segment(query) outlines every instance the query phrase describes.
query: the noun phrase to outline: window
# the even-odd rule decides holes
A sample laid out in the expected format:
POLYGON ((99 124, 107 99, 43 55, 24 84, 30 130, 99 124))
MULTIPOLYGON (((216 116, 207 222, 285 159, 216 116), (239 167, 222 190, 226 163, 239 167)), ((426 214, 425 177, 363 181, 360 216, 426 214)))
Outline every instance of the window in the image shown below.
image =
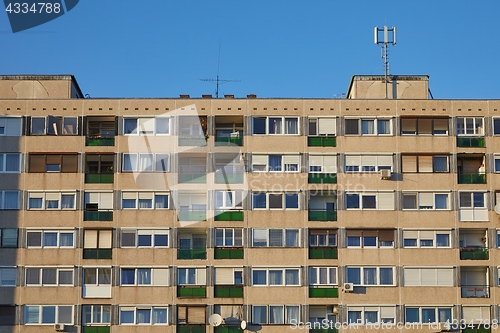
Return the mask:
POLYGON ((168 286, 168 268, 121 268, 121 286, 168 286))
POLYGON ((491 322, 490 317, 490 313, 491 311, 490 306, 462 306, 462 318, 467 324, 467 328, 472 323, 477 325, 480 324, 485 324, 491 322))
POLYGON ((193 116, 179 116, 179 136, 184 137, 204 137, 207 133, 207 116, 197 116, 191 115, 193 116))
POLYGON ((169 209, 169 192, 122 192, 122 209, 169 209))
POLYGON ((243 247, 243 238, 242 236, 243 232, 243 228, 215 228, 215 247, 243 247))
POLYGON ((27 248, 74 248, 74 229, 47 229, 43 230, 37 229, 28 229, 26 232, 26 244, 27 248))
POLYGON ((123 248, 127 247, 138 248, 153 248, 169 247, 169 229, 121 229, 121 247, 123 248))
POLYGON ((252 247, 299 247, 299 229, 252 229, 252 247))
POLYGON ((252 271, 252 286, 296 286, 300 285, 299 274, 300 276, 300 268, 293 268, 286 269, 278 268, 256 269, 255 267, 252 271))
MULTIPOLYGON (((500 173, 500 155, 494 155, 494 172, 496 173, 500 173)), ((500 122, 500 119, 499 120, 500 122)))
POLYGON ((0 136, 21 136, 22 134, 22 118, 20 117, 0 117, 0 136))
POLYGON ((448 135, 449 123, 449 118, 405 118, 401 118, 401 135, 448 135))
POLYGON ((345 118, 345 135, 392 135, 392 119, 374 118, 359 119, 349 118, 345 118))
POLYGON ((253 205, 253 210, 266 209, 288 210, 291 209, 295 210, 299 209, 299 193, 267 193, 255 192, 252 193, 253 205))
POLYGON ((73 173, 78 173, 78 154, 62 154, 64 155, 56 154, 29 154, 29 173, 48 173, 52 172, 73 173))
POLYGON ((85 206, 85 211, 109 211, 113 210, 113 192, 84 192, 85 206))
POLYGON ((347 231, 346 229, 347 245, 348 248, 394 248, 394 230, 391 229, 387 230, 358 230, 348 229, 347 231))
POLYGON ((215 285, 243 285, 243 268, 234 268, 220 267, 215 268, 215 285))
POLYGON ((9 306, 1 305, 0 308, 0 327, 3 326, 12 326, 16 325, 16 306, 9 306))
POLYGON ((85 158, 85 172, 89 174, 112 174, 114 169, 115 161, 115 154, 98 154, 86 153, 85 158))
POLYGON ((14 287, 18 284, 16 283, 17 277, 17 268, 15 267, 0 267, 0 287, 14 287))
POLYGON ((266 134, 289 135, 295 135, 299 134, 299 124, 298 117, 253 117, 252 134, 266 134))
POLYGON ((348 316, 348 323, 353 324, 364 324, 387 323, 385 324, 395 323, 396 311, 396 306, 350 306, 347 308, 348 316))
POLYGON ((452 322, 452 309, 449 307, 415 307, 409 306, 405 308, 405 323, 439 323, 452 322))
POLYGON ((330 117, 310 117, 308 121, 309 127, 308 126, 309 132, 308 131, 309 136, 336 136, 336 118, 330 117))
POLYGON ((215 191, 215 209, 219 211, 221 210, 242 209, 243 203, 242 204, 243 198, 243 191, 215 191))
POLYGON ((0 156, 0 173, 19 173, 21 172, 20 168, 21 164, 21 156, 23 156, 19 153, 1 153, 0 156))
POLYGON ((337 173, 337 155, 309 155, 309 173, 337 173))
POLYGON ((76 209, 75 202, 76 193, 72 192, 28 192, 28 210, 72 210, 76 209))
POLYGON ((484 131, 483 118, 479 117, 456 117, 457 125, 457 136, 464 135, 477 135, 479 136, 484 135, 484 131))
POLYGON ((338 307, 334 306, 316 306, 310 305, 309 308, 309 322, 310 322, 315 325, 320 325, 325 319, 329 322, 334 321, 332 322, 336 322, 336 317, 337 317, 334 313, 338 311, 338 307))
POLYGON ((18 230, 15 228, 0 228, 0 247, 5 248, 16 248, 17 246, 18 234, 18 230))
POLYGON ((486 204, 487 200, 486 201, 487 192, 459 192, 459 221, 488 221, 488 213, 486 204))
POLYGON ((214 305, 214 313, 220 314, 224 321, 225 325, 232 326, 238 326, 244 319, 243 305, 214 305))
POLYGON ((451 230, 403 230, 403 247, 426 248, 451 248, 451 230))
POLYGON ((163 306, 154 307, 148 306, 140 306, 134 307, 124 306, 119 308, 120 325, 168 325, 167 307, 163 306))
POLYGON ((82 325, 90 325, 111 324, 111 305, 82 305, 82 325))
POLYGON ((82 298, 111 298, 111 289, 112 267, 83 267, 83 275, 82 298))
POLYGON ((84 252, 83 250, 84 259, 111 259, 112 253, 111 254, 112 242, 112 230, 106 229, 97 230, 85 229, 84 232, 84 252))
POLYGON ((346 209, 359 209, 366 210, 370 209, 381 210, 395 210, 394 199, 394 192, 372 192, 374 193, 365 192, 361 194, 355 193, 350 193, 346 192, 346 209))
POLYGON ((300 323, 300 305, 252 305, 252 324, 263 324, 265 325, 270 324, 283 324, 300 323))
POLYGON ((20 204, 20 191, 16 191, 4 190, 5 191, 0 191, 0 210, 19 210, 20 204))
POLYGON ((299 172, 300 160, 300 155, 268 155, 252 154, 252 172, 299 172))
POLYGON ((200 285, 204 286, 207 285, 206 268, 183 268, 177 267, 177 285, 200 285))
POLYGON ((170 160, 170 154, 166 153, 139 153, 123 153, 123 159, 122 172, 135 172, 139 171, 144 172, 169 172, 170 168, 169 164, 170 160))
POLYGON ((338 285, 337 278, 337 267, 309 267, 309 285, 313 286, 318 285, 338 285))
POLYGON ((142 117, 138 118, 124 118, 123 123, 123 131, 124 135, 145 135, 149 136, 156 135, 169 135, 171 132, 171 118, 167 117, 142 117))
POLYGON ((324 230, 320 229, 318 230, 309 230, 309 247, 337 247, 337 230, 324 230))
POLYGON ((24 324, 29 325, 52 325, 57 323, 62 324, 73 324, 73 305, 24 305, 24 324))
POLYGON ((201 324, 205 325, 206 321, 206 306, 183 306, 177 305, 177 324, 201 324))
POLYGON ((378 172, 381 170, 392 170, 393 166, 393 155, 345 155, 345 172, 378 172))
POLYGON ((402 155, 402 169, 403 173, 434 173, 449 172, 449 156, 445 155, 402 155))
POLYGON ((450 193, 419 192, 402 192, 402 210, 450 210, 450 193))
POLYGON ((353 283, 354 285, 365 286, 395 286, 394 271, 394 267, 357 267, 347 266, 346 269, 346 282, 353 283))
POLYGON ((31 117, 31 135, 78 135, 78 117, 60 117, 48 116, 46 117, 31 117))
POLYGON ((406 286, 453 286, 453 282, 454 268, 409 268, 405 267, 403 273, 403 285, 406 286))
MULTIPOLYGON (((500 118, 498 118, 494 117, 492 121, 493 123, 493 135, 500 135, 500 118)), ((1 119, 0 121, 1 123, 1 119)))
POLYGON ((26 276, 25 277, 26 286, 74 286, 74 277, 73 279, 74 268, 44 267, 45 268, 35 267, 26 267, 25 272, 26 276))

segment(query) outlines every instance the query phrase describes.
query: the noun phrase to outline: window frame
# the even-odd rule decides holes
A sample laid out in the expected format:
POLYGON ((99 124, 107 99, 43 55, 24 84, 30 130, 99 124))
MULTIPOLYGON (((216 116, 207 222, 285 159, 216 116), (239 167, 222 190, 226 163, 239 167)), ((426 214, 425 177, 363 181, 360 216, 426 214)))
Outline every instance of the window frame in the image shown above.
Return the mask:
POLYGON ((402 229, 402 248, 448 248, 446 249, 452 248, 452 229, 432 230, 428 230, 402 229), (434 234, 433 239, 432 237, 433 245, 431 246, 422 246, 422 240, 430 241, 430 238, 422 236, 422 232, 428 233, 433 232, 434 234), (448 246, 439 246, 438 243, 438 238, 437 240, 438 235, 448 235, 448 246), (405 231, 412 232, 417 232, 417 238, 410 238, 409 236, 405 237, 405 231), (405 240, 415 240, 416 244, 415 246, 411 245, 405 245, 405 240))
POLYGON ((165 286, 169 286, 168 276, 169 277, 169 267, 134 267, 120 266, 120 287, 144 287, 165 286), (139 278, 140 270, 149 270, 150 278, 150 284, 143 283, 139 283, 139 278), (134 279, 133 283, 125 283, 123 274, 125 270, 134 270, 134 279), (155 281, 155 270, 165 270, 166 272, 165 276, 166 276, 167 282, 155 281))
POLYGON ((393 287, 397 286, 396 277, 396 267, 392 266, 364 266, 350 265, 345 267, 346 271, 346 282, 351 283, 355 286, 370 287, 393 287), (365 283, 364 274, 364 269, 375 269, 376 274, 375 279, 376 277, 376 283, 372 284, 368 283, 365 283), (389 267, 392 271, 392 283, 390 284, 384 283, 383 285, 381 282, 381 269, 389 269, 389 267), (359 269, 360 283, 349 281, 349 277, 348 272, 349 269, 359 269))
POLYGON ((370 325, 376 325, 381 323, 385 326, 389 326, 396 325, 396 306, 363 306, 349 305, 347 308, 347 322, 351 325, 366 325, 370 328, 370 325), (393 309, 393 317, 382 318, 382 308, 389 308, 393 309), (375 322, 368 322, 366 318, 366 312, 377 312, 377 318, 375 322), (360 312, 361 316, 360 317, 361 321, 357 321, 353 322, 349 317, 349 312, 360 312), (387 322, 382 319, 393 319, 387 322))
POLYGON ((252 172, 265 173, 263 172, 274 173, 301 173, 301 154, 283 154, 278 153, 274 154, 273 153, 261 154, 257 153, 252 155, 252 162, 251 166, 252 172), (271 165, 270 160, 273 157, 280 157, 281 159, 279 170, 271 169, 271 165), (262 165, 260 161, 255 161, 255 157, 266 158, 266 163, 262 165), (297 163, 286 163, 288 159, 294 159, 296 158, 298 159, 297 163), (296 169, 288 167, 290 165, 296 165, 297 165, 296 169), (257 166, 261 169, 263 168, 263 170, 259 170, 256 168, 257 166))
POLYGON ((280 247, 288 248, 293 248, 300 247, 301 233, 301 229, 297 228, 282 228, 284 229, 276 228, 252 228, 251 235, 251 248, 282 248, 280 247), (297 231, 297 245, 287 246, 287 231, 297 231), (277 231, 277 230, 281 231, 281 244, 283 244, 279 246, 275 245, 270 245, 271 241, 272 235, 271 236, 272 231, 277 231), (256 231, 259 232, 265 232, 266 234, 265 239, 267 244, 262 246, 256 245, 255 239, 255 235, 256 231))
POLYGON ((311 134, 308 130, 308 136, 313 137, 336 137, 337 135, 336 131, 337 132, 336 128, 338 119, 338 117, 316 116, 311 116, 307 118, 307 121, 308 129, 310 129, 311 124, 311 120, 315 121, 316 134, 311 134), (334 133, 320 133, 320 125, 321 119, 333 120, 335 121, 334 128, 334 133))
POLYGON ((344 173, 378 173, 382 170, 389 170, 392 172, 394 168, 394 154, 344 154, 344 173), (359 165, 348 165, 348 157, 354 158, 352 157, 359 157, 359 165), (363 159, 368 159, 366 158, 371 157, 375 159, 375 165, 364 165, 363 159), (390 157, 391 161, 391 165, 383 165, 383 161, 379 161, 384 157, 390 157), (374 167, 374 170, 365 170, 366 167, 374 167))
POLYGON ((403 136, 449 136, 450 132, 450 117, 400 117, 400 135, 403 136), (431 120, 431 128, 430 126, 431 133, 419 133, 419 120, 431 120), (446 133, 436 133, 436 127, 435 120, 447 120, 447 128, 446 133), (403 120, 415 120, 415 131, 412 131, 412 133, 408 133, 409 131, 404 132, 403 120))
POLYGON ((74 267, 52 267, 42 266, 44 267, 36 266, 26 266, 25 268, 24 285, 27 287, 75 287, 75 271, 74 267), (43 276, 44 270, 48 270, 48 269, 52 270, 56 270, 56 279, 55 283, 49 283, 43 284, 43 276), (38 283, 32 283, 28 282, 28 269, 38 270, 38 283), (71 272, 72 274, 71 280, 71 284, 60 283, 60 272, 71 272))
POLYGON ((0 129, 4 130, 0 132, 0 136, 13 136, 15 137, 22 136, 23 118, 20 116, 0 116, 0 129), (9 135, 9 133, 12 134, 12 130, 11 125, 13 128, 12 122, 15 122, 14 121, 18 122, 16 125, 16 130, 15 135, 9 135))
POLYGON ((252 314, 252 323, 256 325, 288 325, 294 323, 300 323, 301 317, 301 305, 296 305, 271 304, 267 305, 252 305, 251 316, 252 314), (271 315, 271 308, 282 307, 281 315, 284 322, 279 323, 270 321, 271 315), (257 322, 255 319, 255 312, 256 308, 266 308, 266 322, 257 322), (287 311, 286 311, 288 307, 293 307, 298 308, 297 312, 298 318, 288 318, 287 315, 287 311))
POLYGON ((113 271, 113 268, 110 266, 82 266, 82 286, 107 287, 106 286, 112 287, 114 275, 113 271), (95 283, 86 283, 85 280, 85 270, 89 270, 91 269, 95 269, 95 283), (107 274, 102 274, 102 270, 105 270, 109 270, 109 283, 101 282, 101 279, 107 278, 107 274))
POLYGON ((144 248, 170 248, 171 243, 170 234, 170 228, 157 228, 153 229, 143 228, 120 228, 120 248, 135 248, 139 249, 144 248), (135 245, 123 245, 123 234, 125 233, 134 234, 134 241, 135 245), (150 235, 151 246, 139 245, 139 235, 150 235), (155 236, 158 235, 167 235, 167 245, 156 245, 156 241, 155 236), (148 233, 151 232, 151 234, 148 233))
POLYGON ((176 278, 177 286, 208 286, 207 275, 208 269, 205 267, 181 267, 177 266, 177 276, 176 278), (180 271, 185 269, 186 273, 185 275, 186 277, 186 282, 184 283, 180 281, 181 276, 180 271), (188 282, 192 278, 194 282, 192 283, 188 282), (204 283, 200 280, 204 278, 204 283))
POLYGON ((32 116, 30 120, 30 129, 29 136, 42 136, 44 135, 49 136, 80 136, 79 129, 79 124, 80 120, 78 116, 56 116, 48 115, 43 117, 39 116, 32 116), (43 133, 33 133, 33 119, 44 119, 44 124, 43 133), (65 121, 70 119, 76 120, 75 127, 73 131, 75 133, 67 134, 69 133, 64 134, 65 128, 65 121), (51 123, 53 125, 57 123, 57 129, 50 128, 51 123), (56 122, 51 121, 55 120, 56 122))
POLYGON ((338 230, 336 229, 309 229, 308 242, 308 244, 309 248, 313 247, 336 248, 338 247, 338 230), (325 245, 321 245, 321 240, 320 236, 324 237, 326 241, 325 245), (331 239, 330 236, 333 235, 334 244, 332 245, 330 242, 331 239), (316 240, 316 245, 312 243, 313 236, 316 240))
POLYGON ((451 204, 450 200, 451 192, 431 192, 421 191, 417 192, 413 191, 401 191, 401 209, 404 211, 420 211, 418 210, 427 211, 451 211, 451 204), (420 194, 432 194, 432 198, 433 202, 432 206, 421 206, 420 204, 421 198, 420 194), (446 204, 447 208, 436 208, 436 195, 447 195, 446 204), (410 196, 415 197, 415 208, 405 208, 405 202, 404 200, 405 196, 411 197, 410 196), (430 208, 420 208, 422 207, 432 207, 430 208))
POLYGON ((296 211, 301 209, 300 200, 300 191, 294 192, 291 191, 287 192, 251 192, 252 198, 252 210, 292 210, 296 211), (281 196, 281 208, 274 208, 270 207, 270 196, 281 196), (255 207, 257 203, 255 196, 265 194, 265 200, 266 206, 265 208, 261 207, 255 207), (293 207, 287 208, 287 196, 297 196, 297 207, 293 207))
POLYGON ((456 125, 456 136, 472 136, 481 137, 485 136, 485 117, 456 117, 455 123, 456 125), (467 120, 469 120, 472 119, 472 121, 473 129, 474 133, 467 133, 467 120), (459 133, 460 129, 459 122, 460 119, 463 119, 464 127, 463 126, 464 132, 465 133, 459 133), (481 126, 476 126, 476 122, 479 118, 481 121, 481 126), (476 133, 477 128, 481 128, 481 133, 476 133))
POLYGON ((0 190, 0 210, 18 210, 22 209, 20 207, 21 200, 20 196, 21 192, 20 190, 0 190), (17 201, 16 206, 15 208, 11 207, 6 207, 6 195, 7 193, 12 194, 17 194, 17 201))
MULTIPOLYGON (((122 173, 146 172, 157 173, 169 173, 171 169, 171 153, 154 153, 151 152, 147 153, 122 153, 121 170, 122 173), (141 155, 151 155, 151 170, 146 169, 142 170, 141 165, 141 155), (135 156, 135 166, 131 165, 130 171, 125 165, 126 161, 124 156, 135 156), (167 162, 165 166, 167 170, 157 169, 157 163, 165 159, 166 156, 167 162), (163 156, 163 158, 158 159, 158 156, 163 156)), ((128 159, 131 161, 132 163, 132 159, 128 159)))
POLYGON ((21 153, 0 153, 0 173, 5 174, 17 174, 21 173, 22 165, 22 160, 23 154, 21 153), (17 161, 18 165, 18 170, 12 171, 7 171, 7 156, 11 156, 13 155, 17 155, 18 157, 17 161))
POLYGON ((344 136, 394 136, 393 129, 393 121, 394 121, 393 117, 344 117, 344 136), (362 121, 373 121, 374 126, 373 127, 373 133, 363 134, 362 131, 362 121), (347 128, 346 121, 352 121, 357 120, 357 133, 347 133, 347 128), (383 133, 379 134, 379 121, 389 121, 389 133, 383 133))
POLYGON ((169 305, 157 305, 159 306, 152 305, 138 306, 122 305, 124 306, 119 306, 118 313, 119 318, 118 323, 119 326, 169 326, 169 305), (153 311, 156 309, 161 309, 166 311, 166 323, 153 323, 153 317, 154 319, 153 311), (150 310, 149 318, 151 322, 147 323, 138 323, 138 316, 137 312, 140 310, 150 310), (133 311, 133 323, 122 323, 122 311, 133 311))
POLYGON ((35 325, 45 325, 43 326, 58 324, 74 325, 74 316, 75 310, 74 305, 24 305, 23 321, 24 325, 30 326, 35 325), (48 323, 43 323, 43 309, 46 307, 53 307, 55 314, 55 318, 54 322, 48 323), (65 323, 60 322, 60 307, 71 307, 71 322, 65 323), (27 313, 29 307, 38 307, 38 320, 36 323, 32 323, 28 322, 28 311, 27 313))
POLYGON ((402 173, 424 173, 428 174, 433 173, 450 173, 450 155, 442 154, 401 154, 401 167, 402 173), (432 157, 432 171, 420 171, 421 167, 420 158, 423 157, 432 157), (404 157, 415 157, 415 163, 416 171, 404 171, 405 167, 404 166, 404 157), (446 171, 436 171, 436 158, 446 158, 447 162, 446 163, 446 171))
POLYGON ((166 210, 170 209, 171 192, 167 191, 121 191, 120 200, 120 204, 121 210, 166 210), (151 208, 146 207, 142 208, 140 206, 140 200, 146 200, 150 198, 145 199, 141 199, 141 194, 148 195, 146 194, 151 194, 151 208), (156 202, 157 196, 167 196, 167 208, 157 208, 156 202), (124 200, 135 200, 134 208, 125 207, 124 200), (124 196, 132 196, 132 194, 135 194, 135 199, 129 198, 124 198, 124 196))
POLYGON ((392 211, 396 209, 395 204, 395 191, 388 191, 372 192, 368 191, 359 193, 360 192, 349 192, 345 191, 345 210, 373 210, 392 211), (392 208, 381 208, 381 194, 392 194, 392 208), (356 195, 358 198, 358 202, 357 207, 350 207, 349 204, 348 196, 352 196, 354 198, 356 195), (375 197, 375 207, 370 207, 366 205, 370 202, 365 202, 364 199, 371 200, 370 197, 375 197))
POLYGON ((219 248, 237 248, 242 247, 244 246, 243 235, 243 228, 214 228, 214 247, 219 248), (236 230, 238 230, 240 235, 241 244, 237 245, 238 244, 235 244, 237 239, 236 230), (226 239, 231 237, 231 241, 232 245, 226 245, 227 243, 226 239), (218 237, 217 232, 218 230, 222 230, 222 235, 218 237), (227 230, 231 230, 231 234, 230 236, 226 236, 227 230), (218 241, 221 236, 222 244, 224 245, 218 245, 218 241))
POLYGON ((277 135, 296 136, 300 136, 301 131, 300 122, 300 116, 252 116, 252 122, 251 135, 277 135), (297 133, 286 133, 286 119, 296 119, 297 133), (265 133, 255 133, 255 118, 265 119, 265 133), (281 121, 280 126, 280 133, 271 133, 270 128, 270 124, 271 119, 278 119, 281 121))
POLYGON ((307 268, 308 276, 308 282, 309 286, 339 286, 338 277, 338 266, 310 266, 307 268), (321 270, 326 268, 326 275, 327 283, 321 283, 321 270), (313 269, 314 270, 315 280, 317 282, 312 282, 313 269), (332 270, 334 270, 334 274, 332 276, 332 270))
POLYGON ((18 267, 14 266, 0 266, 0 287, 14 287, 18 286, 18 277, 17 279, 18 271, 18 267), (7 281, 12 281, 9 279, 5 278, 7 270, 12 272, 13 270, 14 272, 14 284, 5 282, 7 281))
POLYGON ((17 248, 18 246, 19 235, 19 231, 18 228, 0 228, 0 248, 17 248), (5 230, 14 230, 15 232, 15 244, 14 246, 10 245, 10 246, 5 245, 6 239, 5 234, 5 230))
POLYGON ((63 228, 55 229, 51 229, 47 228, 43 229, 35 228, 26 228, 26 249, 32 248, 45 249, 70 249, 75 248, 75 229, 61 229, 63 228), (44 245, 45 239, 44 235, 47 233, 56 233, 57 246, 44 245), (34 245, 29 245, 29 233, 40 233, 40 246, 34 245), (72 234, 72 246, 61 245, 61 234, 72 234))
POLYGON ((381 244, 379 232, 382 231, 392 231, 394 235, 394 229, 374 229, 376 230, 370 229, 347 229, 346 232, 346 248, 369 249, 395 249, 395 237, 393 237, 392 245, 383 245, 381 244), (369 237, 375 237, 375 245, 373 246, 369 245, 365 245, 365 238, 369 237), (359 246, 355 245, 349 245, 349 237, 355 237, 359 238, 359 246), (352 230, 361 232, 359 236, 352 236, 347 235, 347 233, 352 230), (377 234, 376 236, 368 235, 363 235, 364 231, 370 233, 376 232, 377 234))
POLYGON ((123 129, 122 131, 124 136, 171 136, 174 128, 174 116, 124 116, 122 121, 123 129), (144 131, 139 131, 141 121, 138 119, 148 119, 145 121, 149 121, 153 120, 153 130, 151 134, 147 133, 144 133, 144 131), (168 133, 158 133, 158 124, 157 119, 168 119, 168 133), (127 120, 135 120, 135 128, 129 133, 126 132, 126 128, 125 124, 127 120))
POLYGON ((52 211, 57 210, 61 211, 62 210, 76 210, 76 192, 67 191, 45 191, 43 192, 39 191, 28 191, 27 205, 26 210, 47 210, 52 211), (58 204, 58 208, 47 208, 47 201, 56 201, 53 199, 47 200, 47 197, 51 194, 57 194, 60 196, 57 200, 58 204), (62 199, 63 199, 63 195, 67 196, 72 195, 73 197, 72 208, 62 208, 63 204, 62 199), (41 199, 35 195, 37 194, 42 195, 41 208, 32 208, 31 206, 30 199, 41 199))
POLYGON ((257 267, 253 266, 251 270, 251 286, 254 287, 297 287, 302 285, 301 271, 301 267, 284 267, 286 268, 278 267, 257 267), (271 271, 281 272, 281 284, 270 284, 270 277, 271 271), (286 283, 286 275, 289 271, 296 271, 297 277, 297 284, 291 283, 286 283), (265 281, 264 285, 256 282, 254 273, 258 271, 261 272, 265 272, 266 276, 265 281))
POLYGON ((98 326, 102 325, 109 326, 111 323, 111 318, 112 306, 108 304, 84 304, 82 305, 82 309, 81 318, 82 326, 98 326), (90 321, 86 321, 85 318, 85 310, 86 308, 90 308, 90 321), (108 308, 109 317, 109 321, 104 321, 103 318, 105 317, 104 312, 104 308, 108 308), (95 317, 95 308, 99 306, 99 311, 98 309, 99 314, 98 318, 102 319, 99 321, 94 321, 95 317))
POLYGON ((428 306, 421 306, 405 305, 404 308, 404 319, 405 323, 417 323, 425 325, 430 325, 438 323, 440 323, 439 318, 439 310, 444 309, 449 310, 450 312, 451 317, 448 322, 452 322, 454 318, 453 317, 453 307, 447 306, 439 306, 434 305, 428 306), (438 321, 432 322, 423 322, 422 319, 422 310, 425 309, 434 309, 434 315, 437 320, 438 321), (407 310, 410 309, 418 309, 419 313, 418 314, 419 320, 418 322, 408 321, 407 318, 407 310))

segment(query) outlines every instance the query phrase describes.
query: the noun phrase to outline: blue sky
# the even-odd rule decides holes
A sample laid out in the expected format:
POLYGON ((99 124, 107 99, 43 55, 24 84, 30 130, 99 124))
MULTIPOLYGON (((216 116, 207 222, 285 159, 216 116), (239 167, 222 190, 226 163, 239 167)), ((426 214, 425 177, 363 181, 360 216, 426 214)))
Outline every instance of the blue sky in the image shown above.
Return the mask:
POLYGON ((12 34, 6 13, 0 13, 1 74, 74 74, 84 93, 94 97, 176 97, 180 94, 189 94, 193 97, 215 93, 215 85, 198 79, 216 77, 220 42, 220 79, 240 80, 241 82, 221 84, 219 94, 234 94, 237 98, 253 93, 259 97, 314 98, 329 98, 347 91, 351 76, 355 74, 383 74, 383 62, 380 56, 380 47, 373 44, 373 27, 386 25, 397 27, 397 45, 389 48, 389 57, 392 74, 430 75, 430 89, 436 99, 500 99, 497 81, 500 76, 499 26, 500 0, 469 1, 459 0, 400 0, 396 1, 352 0, 341 1, 327 0, 300 1, 262 0, 245 1, 237 0, 194 1, 146 0, 82 0, 74 9, 55 20, 23 32, 12 34))

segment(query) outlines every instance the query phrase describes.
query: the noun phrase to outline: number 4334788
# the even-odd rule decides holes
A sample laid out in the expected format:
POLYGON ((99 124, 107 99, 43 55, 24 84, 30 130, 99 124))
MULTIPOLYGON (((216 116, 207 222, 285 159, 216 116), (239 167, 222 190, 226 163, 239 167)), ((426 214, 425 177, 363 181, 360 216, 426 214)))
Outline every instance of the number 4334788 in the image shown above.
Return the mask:
POLYGON ((9 3, 6 7, 6 11, 10 14, 14 13, 15 14, 26 14, 30 13, 39 14, 50 14, 54 13, 57 14, 61 12, 61 4, 59 3, 41 2, 29 4, 27 3, 21 3, 15 2, 17 3, 9 3))

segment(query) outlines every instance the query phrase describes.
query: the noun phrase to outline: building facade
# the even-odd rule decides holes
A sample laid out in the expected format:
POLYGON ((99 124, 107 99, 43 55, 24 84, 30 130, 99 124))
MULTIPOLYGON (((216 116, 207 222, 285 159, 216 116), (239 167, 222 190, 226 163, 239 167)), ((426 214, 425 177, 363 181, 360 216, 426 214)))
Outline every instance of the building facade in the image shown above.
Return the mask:
POLYGON ((210 96, 155 99, 85 99, 73 75, 54 76, 0 76, 0 332, 50 332, 55 330, 88 333, 127 332, 244 332, 288 332, 292 330, 319 332, 390 330, 411 332, 451 330, 469 332, 494 332, 498 326, 500 293, 500 229, 497 224, 500 211, 500 100, 429 100, 428 76, 393 76, 387 86, 381 76, 353 76, 346 99, 263 99, 253 95, 215 99, 210 96))

